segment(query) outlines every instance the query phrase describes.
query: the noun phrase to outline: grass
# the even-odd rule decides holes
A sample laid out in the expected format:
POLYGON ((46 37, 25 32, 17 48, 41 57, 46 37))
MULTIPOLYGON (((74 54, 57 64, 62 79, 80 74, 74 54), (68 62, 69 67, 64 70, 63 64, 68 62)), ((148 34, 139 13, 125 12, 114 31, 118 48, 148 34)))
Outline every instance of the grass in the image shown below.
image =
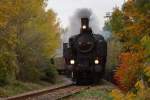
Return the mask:
POLYGON ((85 91, 79 92, 81 93, 76 94, 69 98, 67 99, 74 100, 112 100, 112 98, 113 97, 109 96, 109 94, 111 90, 112 89, 106 88, 108 87, 104 88, 99 87, 101 86, 97 86, 95 87, 85 91))
POLYGON ((0 87, 0 97, 4 97, 16 95, 22 93, 29 91, 30 91, 43 88, 44 87, 48 86, 48 83, 27 83, 26 81, 26 83, 18 81, 16 81, 8 85, 6 85, 2 87, 0 87))

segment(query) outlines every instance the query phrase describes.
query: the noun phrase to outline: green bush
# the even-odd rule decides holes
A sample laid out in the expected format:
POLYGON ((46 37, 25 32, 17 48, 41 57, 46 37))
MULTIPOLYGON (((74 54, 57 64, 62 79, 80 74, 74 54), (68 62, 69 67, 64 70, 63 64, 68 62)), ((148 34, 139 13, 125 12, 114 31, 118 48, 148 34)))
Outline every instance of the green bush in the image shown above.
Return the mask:
POLYGON ((50 64, 49 63, 48 67, 43 70, 43 72, 44 74, 42 79, 45 81, 46 81, 54 83, 56 82, 56 78, 58 74, 58 73, 55 66, 50 64))
POLYGON ((39 81, 41 77, 41 73, 39 69, 33 66, 26 66, 22 67, 19 73, 18 78, 19 80, 26 81, 35 82, 39 81))
POLYGON ((7 76, 7 70, 3 70, 6 69, 1 66, 0 69, 0 86, 4 85, 8 83, 8 77, 7 79, 8 74, 7 76))
POLYGON ((14 53, 13 52, 5 51, 4 52, 1 48, 0 55, 0 86, 5 85, 11 82, 15 79, 16 75, 17 71, 18 73, 18 68, 16 64, 16 57, 14 53))

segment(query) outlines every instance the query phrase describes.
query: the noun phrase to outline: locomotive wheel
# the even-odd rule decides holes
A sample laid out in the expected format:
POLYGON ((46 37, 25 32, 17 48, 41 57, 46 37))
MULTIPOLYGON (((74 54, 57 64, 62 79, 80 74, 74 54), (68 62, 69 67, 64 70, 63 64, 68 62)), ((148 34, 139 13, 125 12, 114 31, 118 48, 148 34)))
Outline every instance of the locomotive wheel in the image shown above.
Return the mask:
POLYGON ((99 78, 105 78, 105 67, 103 67, 101 74, 100 72, 101 77, 99 78))
POLYGON ((78 85, 82 85, 81 84, 80 78, 77 78, 76 80, 76 84, 78 85))
POLYGON ((78 72, 71 72, 71 77, 73 82, 78 85, 80 84, 80 78, 78 72))
POLYGON ((81 73, 82 72, 76 72, 76 83, 77 85, 81 85, 82 84, 81 73))
POLYGON ((72 78, 71 73, 71 71, 67 70, 66 69, 65 73, 68 78, 72 78))
POLYGON ((95 84, 99 82, 101 77, 101 76, 100 72, 95 72, 93 78, 94 80, 93 81, 95 84))

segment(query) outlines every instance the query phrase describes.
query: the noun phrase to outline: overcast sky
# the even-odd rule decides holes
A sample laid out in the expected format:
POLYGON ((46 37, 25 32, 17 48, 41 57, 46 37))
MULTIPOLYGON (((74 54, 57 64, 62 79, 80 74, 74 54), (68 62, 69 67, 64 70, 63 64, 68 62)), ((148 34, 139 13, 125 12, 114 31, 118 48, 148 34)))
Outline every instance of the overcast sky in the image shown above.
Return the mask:
POLYGON ((47 8, 51 8, 52 9, 57 13, 57 15, 61 22, 61 24, 63 27, 67 27, 69 24, 70 17, 73 15, 76 10, 76 9, 81 8, 88 8, 92 9, 93 13, 96 15, 100 25, 100 29, 101 28, 103 27, 105 18, 104 17, 106 13, 107 12, 111 12, 113 8, 117 6, 119 7, 123 4, 124 0, 48 0, 48 4, 47 8))

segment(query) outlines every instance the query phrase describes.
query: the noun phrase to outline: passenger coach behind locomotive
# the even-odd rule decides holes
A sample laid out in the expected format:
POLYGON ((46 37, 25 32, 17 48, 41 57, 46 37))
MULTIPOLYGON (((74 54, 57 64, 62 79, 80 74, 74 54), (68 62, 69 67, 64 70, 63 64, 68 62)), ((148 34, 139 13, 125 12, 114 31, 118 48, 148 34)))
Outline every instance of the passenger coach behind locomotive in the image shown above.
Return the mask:
POLYGON ((107 52, 107 46, 106 42, 102 36, 98 34, 93 34, 92 30, 89 26, 89 19, 87 18, 81 18, 81 25, 80 34, 73 36, 69 38, 69 43, 64 43, 63 51, 63 55, 65 60, 66 66, 66 70, 70 72, 71 72, 73 80, 74 81, 78 84, 82 82, 83 81, 88 81, 89 83, 89 80, 93 82, 96 81, 97 81, 104 75, 105 71, 105 67, 107 52))

